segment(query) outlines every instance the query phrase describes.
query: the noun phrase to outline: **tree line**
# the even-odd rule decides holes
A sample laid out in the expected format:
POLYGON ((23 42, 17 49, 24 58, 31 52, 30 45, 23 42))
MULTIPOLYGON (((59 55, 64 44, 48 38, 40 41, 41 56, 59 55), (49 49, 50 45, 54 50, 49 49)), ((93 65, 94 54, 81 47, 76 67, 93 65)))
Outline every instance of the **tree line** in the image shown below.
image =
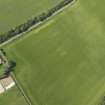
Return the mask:
POLYGON ((26 22, 16 27, 1 35, 0 36, 0 44, 1 44, 6 41, 7 41, 13 37, 18 35, 24 32, 28 31, 28 29, 37 24, 40 22, 42 22, 49 18, 50 17, 56 12, 63 8, 65 6, 72 2, 74 0, 65 0, 61 2, 57 5, 51 9, 47 12, 44 12, 40 15, 31 19, 26 21, 26 22))

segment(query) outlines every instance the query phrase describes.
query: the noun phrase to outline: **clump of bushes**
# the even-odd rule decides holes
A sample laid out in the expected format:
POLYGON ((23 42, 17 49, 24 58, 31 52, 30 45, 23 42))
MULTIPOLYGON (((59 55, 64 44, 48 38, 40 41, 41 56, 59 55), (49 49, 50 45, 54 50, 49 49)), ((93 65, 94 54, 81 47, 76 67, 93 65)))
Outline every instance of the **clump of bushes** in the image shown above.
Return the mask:
POLYGON ((16 66, 16 62, 12 60, 8 61, 7 57, 6 56, 6 52, 2 49, 0 49, 1 53, 0 51, 0 56, 1 58, 0 59, 2 59, 2 63, 3 62, 1 66, 4 66, 5 70, 4 68, 3 74, 0 75, 0 79, 2 79, 8 77, 12 71, 14 71, 16 66))
POLYGON ((8 75, 13 71, 16 66, 16 62, 11 60, 10 62, 9 60, 9 68, 8 66, 4 72, 4 75, 8 75))
POLYGON ((102 99, 100 103, 97 105, 105 105, 105 96, 103 97, 102 98, 102 99))

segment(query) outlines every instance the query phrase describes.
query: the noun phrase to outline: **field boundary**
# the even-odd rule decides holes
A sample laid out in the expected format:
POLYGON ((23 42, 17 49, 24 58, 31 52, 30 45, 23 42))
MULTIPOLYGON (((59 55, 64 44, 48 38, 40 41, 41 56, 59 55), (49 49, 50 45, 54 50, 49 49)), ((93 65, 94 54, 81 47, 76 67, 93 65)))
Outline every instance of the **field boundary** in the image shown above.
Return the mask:
MULTIPOLYGON (((27 96, 24 90, 19 82, 16 78, 14 74, 15 73, 11 73, 11 76, 15 82, 16 85, 18 89, 24 98, 28 105, 33 105, 30 98, 28 96, 28 94, 27 96)), ((37 102, 36 105, 38 105, 37 102)))
MULTIPOLYGON (((29 98, 25 93, 21 85, 20 85, 12 71, 8 71, 8 73, 4 72, 4 73, 0 78, 0 94, 4 93, 5 92, 11 88, 16 85, 17 88, 20 92, 24 98, 25 100, 28 105, 32 105, 31 100, 29 98)), ((11 65, 8 63, 10 63, 7 57, 7 56, 4 55, 4 50, 2 50, 4 49, 0 50, 0 52, 2 56, 2 60, 4 60, 7 66, 11 65)), ((10 69, 10 67, 8 67, 5 71, 10 69)))
POLYGON ((17 39, 21 37, 25 34, 31 31, 35 28, 36 28, 41 25, 45 22, 49 21, 49 20, 55 16, 60 13, 65 9, 72 5, 77 1, 75 0, 72 1, 72 2, 66 5, 54 13, 52 14, 54 15, 52 15, 43 21, 41 23, 41 21, 31 27, 26 31, 16 35, 16 36, 13 37, 6 41, 1 44, 0 43, 0 47, 1 47, 17 39))

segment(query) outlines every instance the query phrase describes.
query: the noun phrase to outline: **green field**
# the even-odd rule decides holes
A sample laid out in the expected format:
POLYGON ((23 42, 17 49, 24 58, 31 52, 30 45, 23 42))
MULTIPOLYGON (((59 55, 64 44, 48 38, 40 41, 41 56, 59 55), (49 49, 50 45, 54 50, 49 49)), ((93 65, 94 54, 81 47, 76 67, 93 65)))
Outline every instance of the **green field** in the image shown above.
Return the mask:
POLYGON ((57 1, 59 0, 41 0, 41 2, 38 0, 25 0, 25 3, 24 0, 0 0, 0 33, 6 32, 7 31, 11 29, 12 28, 16 27, 16 26, 21 24, 25 22, 27 21, 25 20, 31 19, 31 18, 36 16, 42 13, 43 12, 44 12, 51 8, 55 5, 61 1, 62 0, 57 1))
POLYGON ((11 89, 13 90, 8 90, 10 91, 3 93, 5 94, 0 95, 0 105, 28 105, 25 100, 23 96, 21 94, 17 88, 18 87, 14 87, 14 88, 11 89))
POLYGON ((5 69, 1 64, 0 67, 0 75, 3 75, 5 69))
MULTIPOLYGON (((10 58, 11 58, 17 61, 17 68, 15 72, 16 78, 21 84, 23 88, 26 93, 30 98, 33 104, 34 105, 98 105, 98 102, 103 95, 105 95, 105 58, 104 60, 105 54, 105 19, 104 8, 105 0, 88 0, 86 1, 82 0, 78 0, 75 4, 70 7, 66 9, 60 14, 56 16, 51 20, 47 22, 40 27, 30 32, 25 36, 19 40, 15 41, 12 43, 4 47, 10 58)), ((16 102, 12 105, 18 105, 16 102)))

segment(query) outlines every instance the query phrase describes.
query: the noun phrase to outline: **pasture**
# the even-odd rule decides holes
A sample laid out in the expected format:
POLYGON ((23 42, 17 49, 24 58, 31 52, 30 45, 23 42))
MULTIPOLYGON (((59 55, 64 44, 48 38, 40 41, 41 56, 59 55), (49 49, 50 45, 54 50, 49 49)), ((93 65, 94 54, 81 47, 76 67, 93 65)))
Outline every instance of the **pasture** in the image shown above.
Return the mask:
POLYGON ((30 98, 33 104, 34 105, 97 105, 100 100, 105 94, 105 28, 105 19, 104 8, 105 0, 88 0, 86 1, 82 0, 78 0, 74 5, 64 10, 63 12, 56 16, 51 20, 47 22, 38 28, 28 33, 22 38, 17 40, 12 43, 8 44, 5 48, 9 55, 9 57, 15 59, 17 62, 17 68, 15 72, 16 78, 21 84, 23 88, 26 93, 30 98))

